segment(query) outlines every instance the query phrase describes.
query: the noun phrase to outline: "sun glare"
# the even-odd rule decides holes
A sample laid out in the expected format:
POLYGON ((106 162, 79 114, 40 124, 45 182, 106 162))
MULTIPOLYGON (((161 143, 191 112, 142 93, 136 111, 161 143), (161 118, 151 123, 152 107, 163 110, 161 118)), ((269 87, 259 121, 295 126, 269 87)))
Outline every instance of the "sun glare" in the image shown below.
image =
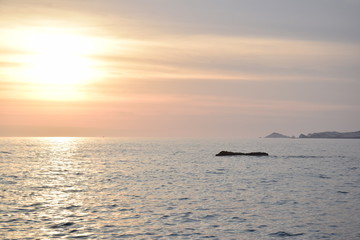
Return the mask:
POLYGON ((87 84, 102 78, 104 74, 93 56, 101 52, 101 44, 96 38, 78 34, 65 29, 57 28, 48 28, 44 29, 21 29, 17 31, 13 39, 17 48, 21 53, 16 59, 20 64, 16 71, 17 81, 23 82, 32 85, 32 93, 38 98, 58 100, 64 100, 80 98, 83 93, 80 89, 80 86, 87 84))

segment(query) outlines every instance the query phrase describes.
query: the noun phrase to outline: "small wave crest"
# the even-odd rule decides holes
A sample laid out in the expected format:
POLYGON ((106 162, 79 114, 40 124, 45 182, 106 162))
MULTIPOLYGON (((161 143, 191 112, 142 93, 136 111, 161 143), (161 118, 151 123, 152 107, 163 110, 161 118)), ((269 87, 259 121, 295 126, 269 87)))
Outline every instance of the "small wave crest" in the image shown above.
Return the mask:
POLYGON ((0 154, 13 154, 11 152, 5 151, 0 151, 0 154))
POLYGON ((341 159, 346 157, 344 156, 327 156, 321 155, 323 156, 319 155, 292 155, 288 156, 276 156, 274 157, 279 157, 287 159, 293 159, 291 158, 300 159, 319 159, 332 158, 336 158, 341 159))
POLYGON ((54 229, 59 228, 64 228, 69 227, 75 224, 74 222, 63 222, 65 223, 61 223, 55 224, 50 226, 50 228, 56 228, 54 229))
POLYGON ((283 156, 286 158, 299 158, 303 159, 316 158, 326 158, 325 156, 321 156, 309 155, 297 155, 293 156, 283 156))
POLYGON ((280 232, 270 233, 269 236, 276 237, 291 237, 304 235, 304 233, 291 233, 283 231, 278 231, 280 232))

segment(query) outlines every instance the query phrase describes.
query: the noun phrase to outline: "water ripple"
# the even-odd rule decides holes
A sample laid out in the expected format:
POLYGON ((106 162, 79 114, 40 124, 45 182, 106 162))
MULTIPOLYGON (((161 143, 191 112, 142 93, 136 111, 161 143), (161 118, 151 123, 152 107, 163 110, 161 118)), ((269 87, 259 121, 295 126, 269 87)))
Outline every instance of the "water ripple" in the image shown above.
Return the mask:
POLYGON ((269 140, 243 141, 181 141, 87 138, 62 140, 30 138, 26 139, 4 140, 0 139, 0 236, 4 239, 189 239, 258 239, 262 240, 290 238, 295 239, 358 239, 360 235, 358 224, 360 220, 359 196, 360 156, 358 142, 322 141, 293 141, 281 143, 269 140), (231 147, 235 150, 241 148, 265 150, 279 154, 265 159, 255 158, 232 158, 220 159, 213 156, 214 149, 231 147))
POLYGON ((270 233, 269 236, 274 237, 290 237, 301 236, 305 234, 303 233, 291 233, 282 231, 278 231, 280 232, 270 233))

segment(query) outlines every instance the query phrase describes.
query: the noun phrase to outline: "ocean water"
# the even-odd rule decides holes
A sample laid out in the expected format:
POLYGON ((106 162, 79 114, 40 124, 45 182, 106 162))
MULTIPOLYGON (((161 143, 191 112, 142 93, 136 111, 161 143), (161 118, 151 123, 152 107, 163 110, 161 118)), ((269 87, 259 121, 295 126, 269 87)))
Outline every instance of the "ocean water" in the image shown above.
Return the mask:
POLYGON ((0 138, 0 239, 347 239, 360 239, 360 140, 308 139, 261 139, 241 140, 149 139, 103 138, 0 138), (236 156, 230 157, 214 157, 220 150, 239 151, 264 151, 270 153, 269 157, 236 156))

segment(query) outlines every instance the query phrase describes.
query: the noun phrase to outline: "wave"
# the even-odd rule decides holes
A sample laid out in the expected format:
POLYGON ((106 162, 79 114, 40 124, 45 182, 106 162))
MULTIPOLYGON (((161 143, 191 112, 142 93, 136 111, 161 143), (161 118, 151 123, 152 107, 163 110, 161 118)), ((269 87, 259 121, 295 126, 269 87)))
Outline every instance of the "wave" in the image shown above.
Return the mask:
POLYGON ((276 237, 287 237, 300 236, 305 234, 303 233, 297 233, 295 234, 287 232, 281 231, 278 232, 269 234, 269 236, 276 237))
POLYGON ((13 154, 10 152, 4 151, 0 151, 0 154, 13 154))
POLYGON ((313 155, 292 155, 288 156, 274 156, 272 157, 279 158, 283 158, 287 159, 291 158, 306 159, 316 159, 333 158, 340 158, 342 159, 347 157, 345 156, 331 156, 317 155, 319 156, 313 155))

